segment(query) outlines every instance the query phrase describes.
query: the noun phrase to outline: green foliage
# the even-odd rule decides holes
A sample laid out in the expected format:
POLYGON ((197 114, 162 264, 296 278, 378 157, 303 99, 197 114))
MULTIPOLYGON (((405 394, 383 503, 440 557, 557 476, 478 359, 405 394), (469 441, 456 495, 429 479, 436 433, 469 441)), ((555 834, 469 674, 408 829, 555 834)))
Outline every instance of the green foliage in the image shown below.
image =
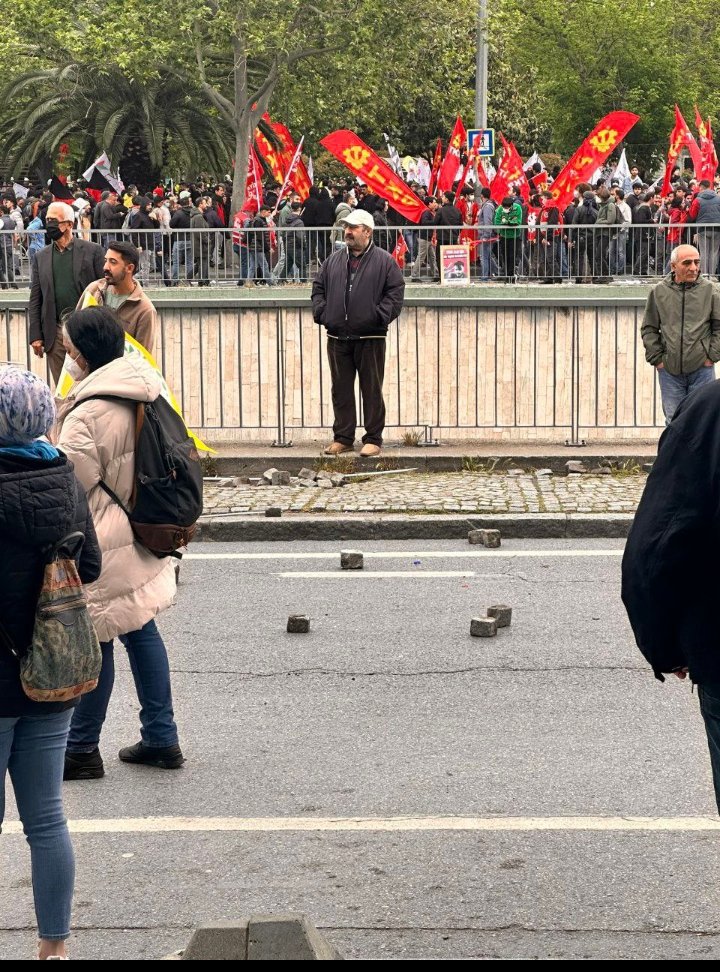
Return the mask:
POLYGON ((61 142, 70 142, 83 169, 90 164, 99 151, 107 150, 114 168, 135 151, 154 173, 163 168, 172 149, 188 166, 216 171, 229 167, 228 128, 204 106, 197 93, 193 97, 184 79, 166 71, 146 80, 130 78, 115 64, 92 68, 84 64, 72 64, 30 71, 14 79, 4 93, 4 102, 21 106, 0 123, 0 143, 6 146, 5 162, 11 169, 22 170, 44 155, 54 156, 61 142))

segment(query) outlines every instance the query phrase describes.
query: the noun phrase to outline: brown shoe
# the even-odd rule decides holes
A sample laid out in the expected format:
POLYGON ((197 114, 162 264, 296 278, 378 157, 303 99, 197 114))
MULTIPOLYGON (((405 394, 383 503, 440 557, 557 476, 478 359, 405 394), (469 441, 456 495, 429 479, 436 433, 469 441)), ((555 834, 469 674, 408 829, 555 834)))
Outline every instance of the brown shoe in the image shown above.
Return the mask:
POLYGON ((324 454, 332 456, 343 454, 349 452, 354 452, 353 447, 338 441, 334 441, 324 450, 324 454))
POLYGON ((366 458, 371 458, 379 456, 381 453, 381 447, 377 445, 368 443, 363 446, 360 452, 360 456, 366 458))

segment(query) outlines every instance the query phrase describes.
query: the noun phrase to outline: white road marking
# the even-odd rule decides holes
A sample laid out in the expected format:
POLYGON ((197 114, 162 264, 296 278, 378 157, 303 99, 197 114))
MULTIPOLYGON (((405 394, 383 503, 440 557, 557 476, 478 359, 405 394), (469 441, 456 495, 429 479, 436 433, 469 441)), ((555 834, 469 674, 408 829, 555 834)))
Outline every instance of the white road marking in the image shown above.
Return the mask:
POLYGON ((330 578, 341 579, 351 576, 369 579, 386 578, 402 579, 407 578, 473 578, 477 575, 472 571, 432 571, 416 569, 412 571, 378 571, 356 570, 343 570, 339 568, 334 571, 298 571, 276 572, 275 576, 285 578, 321 578, 326 579, 330 578))
MULTIPOLYGON (((524 558, 575 558, 579 557, 600 558, 607 557, 614 558, 623 556, 624 549, 552 550, 509 550, 502 548, 498 550, 432 551, 366 551, 363 556, 367 559, 413 559, 503 558, 507 559, 524 558)), ((339 558, 340 548, 335 552, 270 552, 248 553, 190 553, 184 555, 183 560, 334 560, 339 558)), ((355 542, 355 548, 362 548, 362 542, 355 542)))
MULTIPOLYGON (((394 817, 276 817, 261 818, 221 817, 163 817, 69 820, 69 829, 72 834, 99 834, 132 833, 158 834, 200 832, 267 833, 290 832, 450 832, 454 831, 495 832, 700 832, 720 830, 720 819, 708 816, 652 817, 616 816, 502 817, 463 817, 459 816, 431 817, 398 816, 394 817)), ((3 835, 19 835, 23 832, 18 821, 3 823, 3 835)))

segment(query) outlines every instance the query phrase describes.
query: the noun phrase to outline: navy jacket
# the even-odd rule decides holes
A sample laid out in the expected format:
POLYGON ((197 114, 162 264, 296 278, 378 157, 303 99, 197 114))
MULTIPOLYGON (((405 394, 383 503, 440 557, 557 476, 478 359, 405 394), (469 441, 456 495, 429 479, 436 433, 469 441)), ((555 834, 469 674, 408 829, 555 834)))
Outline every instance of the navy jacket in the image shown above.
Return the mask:
POLYGON ((659 441, 658 457, 650 474, 625 549, 622 567, 622 596, 638 646, 660 680, 673 670, 688 666, 692 679, 699 684, 720 683, 720 628, 717 615, 717 592, 720 579, 720 566, 716 552, 720 538, 720 382, 713 382, 692 393, 681 405, 659 441))

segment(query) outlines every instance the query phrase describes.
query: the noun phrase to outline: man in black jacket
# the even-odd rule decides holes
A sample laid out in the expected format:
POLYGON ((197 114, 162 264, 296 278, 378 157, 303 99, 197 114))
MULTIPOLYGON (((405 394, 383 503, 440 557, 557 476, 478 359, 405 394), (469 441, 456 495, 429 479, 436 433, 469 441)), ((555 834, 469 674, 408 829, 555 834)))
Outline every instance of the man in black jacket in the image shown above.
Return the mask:
POLYGON ((660 440, 658 456, 649 477, 627 543, 622 566, 622 595, 638 646, 661 682, 668 673, 684 680, 688 675, 698 686, 699 700, 708 738, 717 803, 720 811, 720 636, 718 632, 717 605, 718 571, 712 552, 720 537, 720 381, 704 386, 682 402, 660 440))
POLYGON ((313 283, 312 296, 314 320, 327 329, 334 415, 333 440, 324 453, 332 456, 353 451, 357 422, 354 387, 356 374, 359 378, 366 430, 360 455, 367 458, 378 456, 381 451, 385 421, 385 407, 382 392, 386 350, 386 337, 389 324, 399 316, 403 305, 405 284, 401 270, 390 254, 375 246, 372 241, 374 219, 368 212, 357 209, 343 219, 346 250, 337 250, 322 265, 313 283))
POLYGON ((453 245, 457 244, 463 223, 462 215, 459 210, 454 204, 454 194, 449 191, 442 194, 442 204, 435 214, 434 221, 436 227, 447 227, 436 231, 436 261, 439 269, 442 265, 440 247, 444 245, 453 245))
POLYGON ((89 284, 103 276, 105 257, 103 248, 95 243, 73 237, 75 214, 71 206, 61 202, 54 202, 47 209, 46 230, 53 242, 37 252, 36 272, 33 276, 29 306, 29 340, 35 354, 41 358, 47 353, 50 371, 56 384, 60 375, 65 357, 60 324, 63 314, 74 309, 81 295, 89 284))

